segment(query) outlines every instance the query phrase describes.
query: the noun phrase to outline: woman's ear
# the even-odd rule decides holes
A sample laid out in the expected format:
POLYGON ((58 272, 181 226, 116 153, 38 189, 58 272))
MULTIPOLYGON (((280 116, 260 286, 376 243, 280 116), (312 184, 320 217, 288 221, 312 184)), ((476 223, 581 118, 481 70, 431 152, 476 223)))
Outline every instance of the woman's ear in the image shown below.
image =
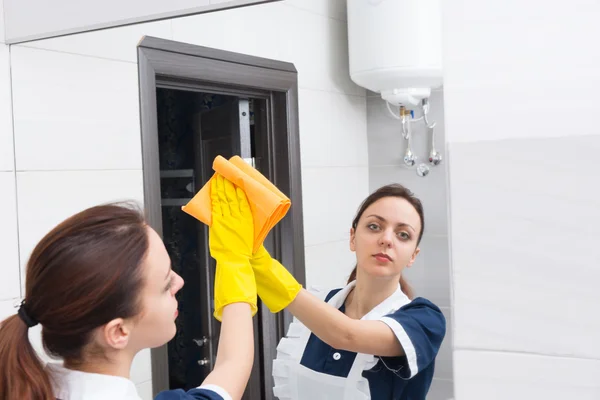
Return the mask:
POLYGON ((120 350, 124 349, 127 345, 131 336, 131 331, 126 321, 121 318, 117 318, 107 323, 101 330, 101 334, 104 344, 110 348, 120 350))
POLYGON ((350 230, 350 249, 353 253, 355 250, 355 230, 356 229, 352 228, 350 230))
POLYGON ((409 269, 412 266, 417 256, 420 252, 420 248, 418 247, 417 247, 414 252, 407 266, 409 269))

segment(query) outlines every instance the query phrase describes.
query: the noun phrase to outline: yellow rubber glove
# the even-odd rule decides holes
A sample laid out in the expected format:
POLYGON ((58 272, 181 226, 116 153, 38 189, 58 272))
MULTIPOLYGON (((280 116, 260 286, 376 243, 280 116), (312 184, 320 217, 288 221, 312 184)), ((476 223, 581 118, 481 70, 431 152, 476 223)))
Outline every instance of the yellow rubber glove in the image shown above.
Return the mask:
POLYGON ((295 298, 302 288, 302 287, 286 268, 276 260, 272 258, 263 245, 254 255, 251 261, 255 276, 258 295, 271 312, 276 313, 287 307, 295 298))
POLYGON ((210 254, 217 262, 214 291, 214 317, 221 322, 223 308, 230 303, 245 302, 251 305, 253 316, 257 311, 257 290, 254 276, 250 261, 252 254, 254 232, 253 219, 245 193, 240 189, 235 187, 231 182, 218 175, 211 183, 212 224, 209 229, 209 244, 210 254))

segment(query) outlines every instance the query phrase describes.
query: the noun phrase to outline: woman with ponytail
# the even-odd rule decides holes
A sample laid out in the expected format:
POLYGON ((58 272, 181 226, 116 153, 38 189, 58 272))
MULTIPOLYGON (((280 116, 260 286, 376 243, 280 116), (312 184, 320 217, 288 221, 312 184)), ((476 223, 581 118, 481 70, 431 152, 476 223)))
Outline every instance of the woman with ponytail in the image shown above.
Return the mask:
MULTIPOLYGON (((24 299, 17 313, 0 322, 0 400, 139 400, 135 385, 129 379, 131 364, 136 354, 143 349, 162 346, 176 334, 177 301, 175 295, 183 285, 183 280, 171 268, 169 256, 159 235, 148 226, 141 213, 126 205, 105 205, 91 208, 74 215, 57 226, 38 243, 28 260, 24 299), (42 326, 42 342, 47 353, 63 362, 44 365, 29 342, 28 329, 38 324, 42 326)), ((217 400, 241 398, 250 375, 254 353, 252 314, 256 309, 256 292, 254 278, 250 273, 251 282, 244 281, 252 270, 249 261, 229 252, 227 247, 222 246, 212 254, 217 260, 217 274, 222 281, 215 283, 228 290, 219 292, 218 318, 222 321, 216 365, 201 387, 187 392, 177 390, 162 392, 156 400, 194 399, 217 400), (228 261, 230 256, 236 260, 235 265, 228 261), (247 297, 239 297, 239 288, 247 297)), ((239 229, 224 236, 223 226, 234 226, 238 223, 234 212, 213 213, 213 223, 209 232, 211 245, 237 239, 239 243, 252 242, 252 233, 239 229)), ((236 205, 213 196, 213 208, 223 206, 221 210, 248 207, 243 192, 238 192, 236 205)), ((212 194, 224 191, 222 178, 212 194)), ((230 184, 226 189, 236 197, 236 189, 230 184)))

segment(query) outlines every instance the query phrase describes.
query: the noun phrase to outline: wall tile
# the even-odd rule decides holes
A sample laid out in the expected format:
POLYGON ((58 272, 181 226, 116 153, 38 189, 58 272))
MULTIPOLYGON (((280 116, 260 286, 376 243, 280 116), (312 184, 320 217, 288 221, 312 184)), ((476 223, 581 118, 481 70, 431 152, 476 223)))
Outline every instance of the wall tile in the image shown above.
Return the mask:
POLYGON ((598 187, 590 183, 597 180, 596 162, 591 158, 576 155, 596 153, 600 148, 600 135, 554 139, 535 139, 472 143, 452 143, 450 167, 452 178, 451 192, 453 279, 455 302, 456 347, 528 352, 573 357, 600 358, 600 346, 595 339, 600 333, 600 320, 589 317, 596 314, 599 297, 596 283, 600 278, 600 271, 596 267, 600 258, 600 207, 597 199, 600 194, 598 187), (565 162, 565 153, 576 157, 573 162, 565 162))
POLYGON ((349 276, 356 263, 356 258, 354 253, 349 250, 349 240, 341 240, 343 241, 330 242, 306 247, 305 252, 305 259, 307 287, 315 286, 322 290, 329 290, 345 286, 349 276))
POLYGON ((65 171, 43 172, 21 172, 17 174, 19 206, 19 234, 22 272, 32 250, 40 239, 56 225, 70 216, 89 207, 113 201, 130 200, 143 204, 143 181, 141 169, 128 171, 65 171))
POLYGON ((17 170, 110 169, 141 169, 141 151, 137 67, 133 64, 21 47, 12 46, 12 55, 14 119, 17 165, 17 170))
POLYGON ((152 379, 151 360, 151 349, 144 349, 137 354, 132 363, 130 379, 137 385, 142 384, 152 379))
POLYGON ((360 204, 368 194, 368 167, 321 167, 317 168, 302 168, 304 232, 306 246, 345 240, 349 239, 349 232, 352 220, 360 204))
POLYGON ((600 26, 597 22, 600 15, 600 3, 585 1, 565 11, 560 3, 549 4, 542 0, 529 1, 525 4, 517 0, 489 3, 476 0, 460 0, 444 8, 443 44, 445 104, 447 114, 451 117, 447 123, 448 140, 452 142, 465 142, 520 138, 558 137, 597 134, 596 112, 600 107, 600 99, 596 94, 600 89, 600 52, 590 45, 589 38, 600 35, 600 26))
POLYGON ((0 43, 4 43, 5 41, 5 30, 4 15, 4 11, 3 0, 0 0, 0 43))
POLYGON ((154 398, 152 390, 152 381, 149 381, 136 385, 139 397, 143 400, 153 400, 154 398))
POLYGON ((594 400, 600 398, 600 382, 597 378, 600 374, 600 360, 589 360, 551 357, 523 354, 460 350, 455 352, 455 392, 457 400, 529 400, 533 399, 556 400, 572 399, 583 400, 594 400))
POLYGON ((295 7, 315 13, 320 15, 325 16, 343 21, 347 21, 347 14, 346 1, 344 0, 285 0, 283 4, 295 7))
POLYGON ((171 20, 165 20, 151 23, 137 24, 70 35, 63 36, 42 40, 27 42, 23 46, 89 56, 99 57, 122 61, 137 63, 137 45, 144 36, 151 36, 166 39, 172 39, 171 20))
POLYGON ((368 159, 366 129, 366 119, 365 98, 329 92, 304 89, 300 89, 299 96, 300 133, 302 166, 307 167, 332 166, 368 166, 368 159))
POLYGON ((280 0, 211 0, 208 2, 212 5, 228 3, 233 3, 228 5, 231 6, 232 4, 236 4, 237 5, 245 3, 249 5, 256 6, 251 4, 251 3, 260 4, 259 1, 267 2, 272 1, 282 1, 280 0))
POLYGON ((452 320, 450 307, 442 307, 441 309, 446 321, 447 328, 445 337, 436 359, 435 368, 435 379, 448 380, 452 380, 453 376, 453 355, 452 357, 453 349, 452 320))
MULTIPOLYGON (((12 103, 10 69, 10 55, 9 46, 0 43, 0 171, 14 171, 14 165, 13 129, 12 119, 12 103)), ((2 5, 0 1, 0 9, 2 5)), ((0 21, 2 16, 0 14, 0 21)))
POLYGON ((175 40, 247 54, 291 62, 295 65, 299 74, 299 87, 304 88, 332 91, 356 95, 365 96, 365 90, 357 86, 350 80, 348 62, 347 27, 345 22, 333 19, 276 2, 249 7, 204 14, 173 20, 173 36, 175 40), (256 23, 256 21, 270 21, 267 23, 256 23), (228 32, 220 35, 213 32, 228 32))
POLYGON ((17 307, 19 303, 19 299, 10 299, 8 300, 0 300, 0 321, 2 321, 10 316, 11 316, 17 313, 18 309, 17 307))
POLYGON ((450 259, 448 249, 449 245, 447 236, 437 236, 425 235, 420 246, 425 262, 424 271, 424 277, 426 284, 421 292, 422 296, 430 300, 440 307, 451 307, 450 296, 450 259))
POLYGON ((284 59, 294 63, 299 73, 299 84, 300 88, 306 88, 339 92, 355 95, 366 96, 366 91, 352 82, 349 73, 347 26, 345 22, 306 12, 300 12, 294 7, 286 7, 284 16, 286 45, 287 55, 284 59))
POLYGON ((452 380, 448 380, 436 379, 434 378, 431 385, 430 389, 427 395, 427 400, 454 400, 454 385, 452 380))
POLYGON ((0 272, 2 276, 0 280, 0 301, 20 297, 19 257, 18 250, 18 233, 16 213, 17 208, 16 204, 15 181, 15 176, 13 172, 0 172, 0 205, 0 253, 2 256, 2 261, 0 264, 0 272))
POLYGON ((286 22, 283 18, 286 7, 282 6, 279 2, 232 9, 211 13, 201 14, 172 20, 173 40, 261 57, 276 59, 281 59, 285 56, 286 38, 286 30, 282 28, 286 22))

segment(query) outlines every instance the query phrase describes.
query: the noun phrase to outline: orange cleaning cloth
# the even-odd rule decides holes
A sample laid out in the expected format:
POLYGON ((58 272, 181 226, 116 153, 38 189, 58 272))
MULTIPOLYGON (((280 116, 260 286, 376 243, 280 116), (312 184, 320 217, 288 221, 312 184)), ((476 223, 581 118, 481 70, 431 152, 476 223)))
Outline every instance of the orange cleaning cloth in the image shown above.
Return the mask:
MULTIPOLYGON (((281 191, 259 172, 238 156, 232 157, 229 161, 218 155, 213 162, 213 169, 216 173, 212 176, 211 181, 218 173, 245 191, 254 220, 254 253, 260 248, 271 229, 285 216, 291 205, 291 201, 281 191)), ((182 209, 185 212, 209 226, 212 224, 210 189, 210 179, 202 188, 182 209)))

